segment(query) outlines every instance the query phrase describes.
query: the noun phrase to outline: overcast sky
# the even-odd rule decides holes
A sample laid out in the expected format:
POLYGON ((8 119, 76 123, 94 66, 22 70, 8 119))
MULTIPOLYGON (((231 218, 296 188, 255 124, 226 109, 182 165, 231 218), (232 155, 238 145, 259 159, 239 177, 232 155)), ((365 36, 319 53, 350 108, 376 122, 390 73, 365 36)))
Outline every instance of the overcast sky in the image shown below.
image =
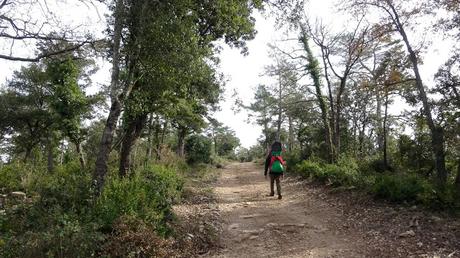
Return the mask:
MULTIPOLYGON (((232 111, 233 101, 231 97, 233 90, 237 91, 246 105, 252 101, 255 87, 260 83, 271 84, 269 78, 262 78, 264 67, 270 63, 268 43, 282 45, 281 40, 295 35, 286 36, 283 31, 275 31, 273 19, 268 19, 257 13, 255 16, 257 20, 256 25, 257 34, 255 39, 248 43, 249 55, 243 57, 238 49, 234 49, 224 46, 220 54, 221 64, 221 70, 227 79, 225 95, 225 100, 221 106, 222 110, 216 114, 216 118, 234 130, 240 139, 243 146, 248 147, 255 144, 261 133, 261 128, 253 123, 248 123, 246 111, 236 114, 232 111)), ((85 25, 78 28, 93 32, 101 36, 105 27, 104 8, 100 7, 96 9, 91 6, 83 6, 74 1, 60 1, 60 6, 49 8, 58 8, 65 24, 78 24, 85 25), (74 3, 70 9, 68 3, 74 3)), ((423 57, 425 63, 421 68, 422 75, 425 83, 431 84, 433 75, 439 66, 447 59, 451 46, 450 42, 437 39, 426 51, 423 57)), ((333 27, 339 29, 346 25, 347 18, 335 12, 333 8, 335 0, 311 0, 306 9, 309 15, 313 17, 317 16, 333 27)), ((91 89, 91 93, 97 90, 99 84, 108 84, 110 77, 109 72, 111 65, 107 61, 99 60, 100 71, 94 77, 95 86, 91 89)), ((0 81, 3 82, 11 76, 11 71, 25 64, 5 61, 0 61, 0 81)), ((394 114, 400 112, 404 107, 397 103, 392 108, 394 114)))

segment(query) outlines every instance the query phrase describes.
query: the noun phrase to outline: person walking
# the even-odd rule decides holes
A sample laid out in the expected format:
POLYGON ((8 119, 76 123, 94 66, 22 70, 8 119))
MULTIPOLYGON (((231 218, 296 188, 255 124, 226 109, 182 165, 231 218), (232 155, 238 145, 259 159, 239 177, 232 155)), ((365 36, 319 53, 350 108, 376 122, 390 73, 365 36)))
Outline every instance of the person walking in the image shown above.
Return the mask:
POLYGON ((267 196, 274 196, 275 192, 274 191, 274 185, 276 181, 277 195, 278 193, 278 199, 282 199, 280 178, 281 179, 284 177, 285 163, 281 155, 282 151, 282 146, 281 142, 275 141, 271 146, 270 150, 267 156, 265 161, 265 165, 264 176, 267 177, 267 172, 270 177, 270 194, 267 196))

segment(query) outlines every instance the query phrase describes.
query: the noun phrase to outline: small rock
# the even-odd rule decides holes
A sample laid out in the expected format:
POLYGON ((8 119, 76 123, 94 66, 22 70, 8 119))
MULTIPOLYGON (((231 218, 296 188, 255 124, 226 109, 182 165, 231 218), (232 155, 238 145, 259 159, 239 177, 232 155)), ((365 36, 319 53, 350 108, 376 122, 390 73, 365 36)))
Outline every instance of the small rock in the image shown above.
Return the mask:
POLYGON ((15 192, 11 192, 11 196, 15 198, 22 199, 26 199, 26 194, 24 192, 16 191, 15 192))
POLYGON ((266 226, 269 227, 277 227, 280 226, 276 223, 267 223, 266 226))
POLYGON ((229 229, 236 229, 240 226, 239 225, 238 223, 234 223, 234 224, 229 225, 229 229))
POLYGON ((407 231, 403 233, 399 234, 399 237, 414 237, 416 235, 414 231, 412 230, 408 230, 410 231, 407 231))
POLYGON ((261 214, 254 214, 250 215, 244 215, 239 217, 245 219, 251 218, 253 218, 256 217, 261 216, 261 214))
POLYGON ((253 240, 258 238, 258 235, 253 235, 249 237, 249 240, 253 240))
POLYGON ((259 230, 243 230, 242 232, 246 234, 252 235, 256 235, 260 233, 259 230))
POLYGON ((417 245, 418 247, 422 247, 423 245, 423 243, 422 242, 418 242, 417 245))
POLYGON ((432 220, 436 222, 438 222, 442 220, 442 219, 436 216, 431 216, 431 220, 432 220))

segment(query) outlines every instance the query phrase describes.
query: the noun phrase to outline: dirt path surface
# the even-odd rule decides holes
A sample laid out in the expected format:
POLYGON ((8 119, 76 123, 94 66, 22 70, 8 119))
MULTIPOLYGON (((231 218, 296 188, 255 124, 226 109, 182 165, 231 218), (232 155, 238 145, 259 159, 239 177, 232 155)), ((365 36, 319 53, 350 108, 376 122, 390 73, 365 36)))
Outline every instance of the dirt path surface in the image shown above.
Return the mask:
POLYGON ((224 224, 222 239, 223 249, 213 257, 363 257, 359 245, 356 241, 356 237, 352 234, 335 230, 333 225, 340 217, 338 213, 325 202, 317 200, 302 189, 302 183, 294 179, 288 178, 282 181, 283 199, 279 200, 275 197, 266 196, 269 192, 269 181, 264 178, 262 169, 253 163, 243 163, 239 164, 232 164, 226 168, 217 184, 215 190, 218 196, 218 205, 224 224))
POLYGON ((218 251, 207 253, 204 257, 374 257, 460 257, 460 225, 457 220, 441 218, 415 208, 400 207, 372 201, 367 198, 361 198, 359 193, 347 192, 340 194, 328 192, 326 188, 312 185, 292 177, 282 180, 283 199, 279 201, 276 197, 268 197, 269 181, 264 178, 262 167, 252 163, 234 163, 225 168, 215 187, 218 200, 217 204, 222 222, 221 247, 218 251))

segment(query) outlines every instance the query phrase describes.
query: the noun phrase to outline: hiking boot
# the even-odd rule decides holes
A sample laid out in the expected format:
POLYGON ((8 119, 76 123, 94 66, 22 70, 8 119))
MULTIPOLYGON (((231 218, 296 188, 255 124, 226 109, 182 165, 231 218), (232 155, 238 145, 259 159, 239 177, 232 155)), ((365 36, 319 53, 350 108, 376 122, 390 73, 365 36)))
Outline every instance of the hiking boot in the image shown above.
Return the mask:
POLYGON ((281 200, 282 199, 282 195, 278 195, 278 199, 281 200))
POLYGON ((271 193, 266 196, 270 197, 273 197, 274 195, 274 193, 271 193))

